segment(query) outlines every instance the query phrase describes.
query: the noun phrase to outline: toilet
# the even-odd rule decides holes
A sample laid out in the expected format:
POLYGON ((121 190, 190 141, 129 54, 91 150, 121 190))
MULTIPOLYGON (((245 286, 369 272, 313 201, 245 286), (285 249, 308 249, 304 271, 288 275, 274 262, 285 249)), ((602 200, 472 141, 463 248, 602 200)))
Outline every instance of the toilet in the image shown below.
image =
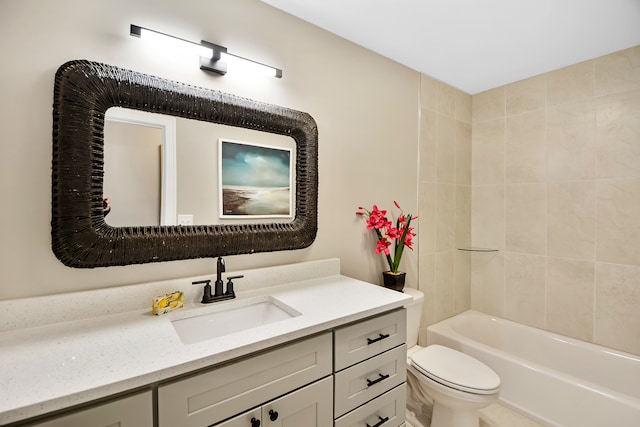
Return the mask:
POLYGON ((441 345, 431 345, 424 348, 417 345, 418 332, 424 299, 424 294, 416 289, 404 288, 404 293, 414 298, 405 307, 407 311, 407 374, 408 392, 407 407, 409 408, 407 420, 415 427, 424 427, 410 410, 420 407, 429 400, 433 402, 433 410, 431 418, 431 427, 479 427, 479 410, 498 400, 500 385, 500 378, 492 369, 471 356, 441 345))

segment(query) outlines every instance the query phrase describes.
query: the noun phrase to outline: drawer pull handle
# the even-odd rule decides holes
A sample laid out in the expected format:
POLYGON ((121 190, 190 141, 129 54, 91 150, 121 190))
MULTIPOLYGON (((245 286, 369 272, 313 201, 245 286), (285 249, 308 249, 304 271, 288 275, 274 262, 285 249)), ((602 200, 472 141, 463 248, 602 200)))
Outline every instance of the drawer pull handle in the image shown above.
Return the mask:
POLYGON ((388 334, 384 334, 380 333, 378 338, 373 339, 369 338, 367 338, 367 342, 369 346, 370 345, 376 342, 378 342, 385 339, 390 337, 390 335, 388 334))
POLYGON ((274 411, 275 410, 270 410, 269 413, 268 412, 271 421, 275 421, 277 420, 279 415, 278 412, 274 411))
POLYGON ((374 380, 367 379, 367 387, 369 387, 386 379, 389 378, 390 375, 386 374, 379 374, 379 378, 378 378, 374 380))
POLYGON ((250 420, 251 424, 251 427, 260 427, 261 421, 257 419, 254 417, 250 420))
POLYGON ((380 426, 389 420, 389 417, 385 417, 385 418, 379 416, 377 417, 381 420, 379 422, 372 426, 370 426, 367 422, 366 426, 369 427, 378 427, 380 426))

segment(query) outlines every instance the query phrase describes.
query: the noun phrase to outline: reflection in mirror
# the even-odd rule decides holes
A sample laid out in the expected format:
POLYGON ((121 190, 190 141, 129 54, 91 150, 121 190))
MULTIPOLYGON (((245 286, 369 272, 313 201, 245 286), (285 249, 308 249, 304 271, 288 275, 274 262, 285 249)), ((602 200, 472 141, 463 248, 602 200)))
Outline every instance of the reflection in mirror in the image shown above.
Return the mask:
POLYGON ((111 209, 105 220, 110 226, 153 225, 176 225, 175 208, 175 128, 176 118, 118 107, 107 109, 105 116, 104 135, 104 161, 109 170, 104 179, 104 195, 109 198, 111 209))
MULTIPOLYGON (((182 224, 197 225, 220 224, 239 217, 223 214, 219 180, 219 139, 233 140, 290 151, 292 159, 295 159, 295 142, 291 137, 241 128, 116 107, 108 108, 105 116, 104 137, 104 195, 110 199, 111 211, 105 218, 106 223, 114 227, 149 225, 177 225, 182 224)), ((256 216, 240 218, 246 222, 291 222, 291 214, 284 219, 267 221, 256 216)), ((291 178, 295 183, 295 164, 291 169, 291 178)), ((271 175, 268 170, 262 172, 265 176, 271 175)), ((295 199, 295 187, 290 196, 295 199)))
MULTIPOLYGON (((318 137, 316 123, 309 114, 208 89, 193 86, 100 63, 79 60, 65 63, 57 70, 54 88, 52 169, 52 212, 51 227, 53 252, 66 266, 82 268, 99 267, 305 248, 312 244, 317 234, 318 137), (119 186, 105 188, 105 155, 105 116, 108 109, 116 106, 138 111, 157 113, 203 125, 216 124, 232 129, 279 136, 295 145, 294 163, 295 189, 293 218, 280 221, 272 218, 249 221, 210 219, 203 215, 204 225, 183 226, 163 225, 141 225, 115 226, 106 222, 103 201, 106 188, 117 193, 119 186)), ((216 155, 192 154, 203 161, 203 168, 188 184, 189 188, 199 185, 204 189, 194 197, 198 202, 216 206, 219 202, 203 202, 206 197, 217 193, 216 155)), ((215 149, 217 137, 209 130, 195 130, 198 144, 215 149)), ((233 136, 224 129, 224 137, 254 143, 254 136, 233 136)), ((161 211, 165 211, 164 188, 146 191, 160 194, 161 211)), ((183 168, 176 161, 176 171, 196 169, 192 160, 183 168)), ((182 192, 176 185, 176 199, 178 204, 182 192)), ((195 208, 187 207, 185 211, 196 216, 195 208)), ((167 180, 164 167, 159 181, 167 180)), ((152 221, 140 218, 123 221, 152 221)), ((159 202, 151 201, 155 211, 159 202)), ((112 212, 119 208, 112 203, 112 212)), ((154 155, 153 164, 160 163, 154 155)))
POLYGON ((277 218, 292 218, 293 214, 292 186, 295 176, 292 166, 292 159, 293 147, 257 144, 253 142, 240 141, 220 138, 218 146, 218 166, 219 184, 220 218, 238 219, 277 218))

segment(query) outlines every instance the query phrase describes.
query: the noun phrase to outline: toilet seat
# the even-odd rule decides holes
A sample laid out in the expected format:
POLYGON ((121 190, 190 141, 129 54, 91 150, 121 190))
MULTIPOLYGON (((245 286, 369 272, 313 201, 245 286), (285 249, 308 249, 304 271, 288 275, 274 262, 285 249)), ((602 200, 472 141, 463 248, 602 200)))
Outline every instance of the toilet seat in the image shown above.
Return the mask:
POLYGON ((481 362, 461 352, 439 345, 431 345, 416 352, 409 357, 410 364, 419 372, 432 380, 457 390, 477 394, 494 394, 500 389, 500 378, 493 370, 481 362))

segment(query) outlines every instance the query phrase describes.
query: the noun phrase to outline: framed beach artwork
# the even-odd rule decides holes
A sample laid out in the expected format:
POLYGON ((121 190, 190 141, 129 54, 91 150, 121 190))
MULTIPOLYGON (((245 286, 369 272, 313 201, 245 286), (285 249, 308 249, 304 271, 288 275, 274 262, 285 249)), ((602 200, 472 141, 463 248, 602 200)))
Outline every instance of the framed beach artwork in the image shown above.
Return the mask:
POLYGON ((220 218, 227 219, 293 218, 293 206, 292 185, 293 181, 292 158, 292 149, 284 147, 276 147, 247 142, 243 142, 220 138, 218 146, 220 218))

